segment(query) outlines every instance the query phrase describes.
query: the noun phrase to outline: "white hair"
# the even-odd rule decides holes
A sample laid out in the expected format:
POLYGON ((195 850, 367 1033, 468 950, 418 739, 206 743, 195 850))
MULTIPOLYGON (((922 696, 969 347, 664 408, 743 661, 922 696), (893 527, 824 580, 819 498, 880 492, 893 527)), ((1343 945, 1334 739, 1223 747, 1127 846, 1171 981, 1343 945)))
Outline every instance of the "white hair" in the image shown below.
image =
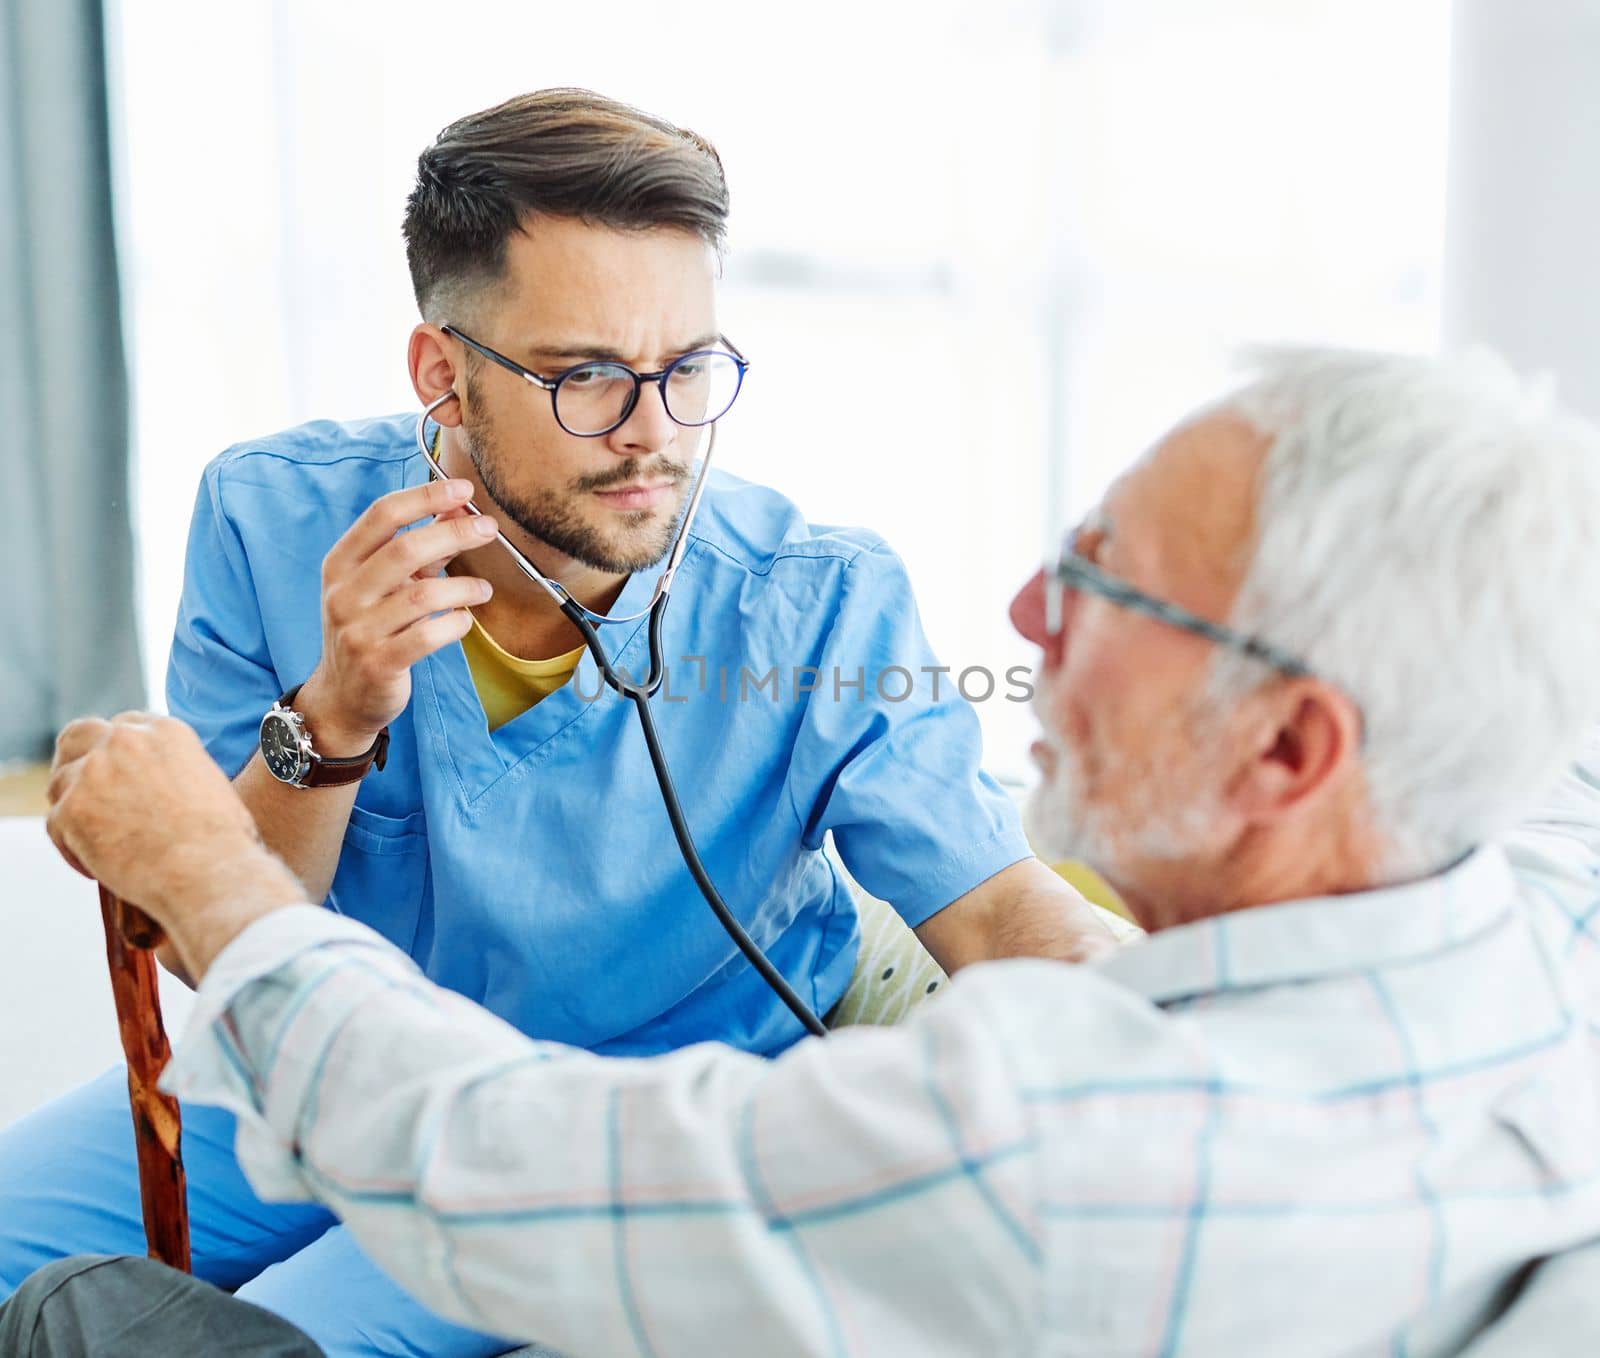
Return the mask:
MULTIPOLYGON (((1481 351, 1449 360, 1329 349, 1271 348, 1247 354, 1250 383, 1221 404, 1272 438, 1260 479, 1254 551, 1230 621, 1296 655, 1359 704, 1364 722, 1363 765, 1375 828, 1386 844, 1385 873, 1395 877, 1437 868, 1512 824, 1550 784, 1600 710, 1600 431, 1556 408, 1548 384, 1523 383, 1501 359, 1481 351)), ((1263 681, 1260 664, 1218 653, 1213 691, 1237 693, 1263 681)))

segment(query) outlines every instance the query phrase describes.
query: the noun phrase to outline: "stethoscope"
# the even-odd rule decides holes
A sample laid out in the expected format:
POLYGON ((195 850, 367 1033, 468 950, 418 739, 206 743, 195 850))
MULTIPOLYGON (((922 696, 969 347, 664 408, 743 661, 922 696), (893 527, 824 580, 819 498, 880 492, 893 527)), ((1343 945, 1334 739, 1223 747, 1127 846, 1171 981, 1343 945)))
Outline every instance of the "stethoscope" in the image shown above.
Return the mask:
MULTIPOLYGON (((732 914, 711 879, 697 851, 672 780, 648 701, 666 677, 660 633, 673 579, 687 548, 690 529, 705 489, 718 429, 712 422, 709 442, 688 498, 673 545, 646 608, 631 615, 614 617, 596 613, 574 598, 561 583, 544 575, 501 531, 495 538, 528 579, 540 587, 576 628, 607 686, 634 704, 663 801, 683 860, 715 917, 753 967, 810 1033, 821 1037, 827 1031, 732 914), (618 673, 601 644, 597 628, 602 624, 632 622, 647 616, 649 668, 645 676, 637 681, 618 673)), ((430 402, 417 416, 415 441, 433 479, 448 480, 425 437, 425 423, 437 408, 456 397, 452 390, 430 402)), ((470 500, 465 507, 474 516, 482 513, 470 500)))

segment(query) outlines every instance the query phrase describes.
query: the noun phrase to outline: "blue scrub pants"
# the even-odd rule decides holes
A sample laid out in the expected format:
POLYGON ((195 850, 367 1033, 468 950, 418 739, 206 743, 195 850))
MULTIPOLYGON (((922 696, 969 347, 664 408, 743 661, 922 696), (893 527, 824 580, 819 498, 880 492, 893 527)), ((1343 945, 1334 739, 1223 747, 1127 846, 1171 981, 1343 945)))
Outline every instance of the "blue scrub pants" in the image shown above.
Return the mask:
MULTIPOLYGON (((194 1273, 284 1318, 315 1340, 330 1358, 369 1358, 373 1355, 485 1358, 519 1347, 514 1342, 464 1329, 431 1313, 378 1270, 328 1211, 315 1203, 268 1204, 255 1197, 233 1156, 234 1118, 221 1110, 186 1105, 183 1110, 183 1155, 187 1174, 194 1273)), ((69 1254, 144 1254, 145 1246, 125 1071, 120 1066, 0 1132, 0 1301, 9 1296, 32 1271, 69 1254)))

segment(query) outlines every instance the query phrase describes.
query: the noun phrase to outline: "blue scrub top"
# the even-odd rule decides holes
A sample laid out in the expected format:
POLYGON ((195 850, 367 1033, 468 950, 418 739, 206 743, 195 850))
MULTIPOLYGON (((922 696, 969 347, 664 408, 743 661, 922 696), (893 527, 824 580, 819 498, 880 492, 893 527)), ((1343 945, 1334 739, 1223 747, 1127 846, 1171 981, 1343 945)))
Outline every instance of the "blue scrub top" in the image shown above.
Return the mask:
MULTIPOLYGON (((829 830, 849 872, 914 926, 1029 851, 1010 800, 981 769, 979 723, 946 672, 940 684, 902 563, 874 533, 809 525, 792 504, 772 490, 713 473, 676 580, 662 631, 670 684, 651 701, 661 737, 696 845, 725 900, 803 999, 822 1014, 840 998, 853 969, 858 933, 851 890, 821 848, 829 830)), ((607 690, 587 653, 569 684, 491 734, 460 647, 454 644, 414 666, 412 702, 392 726, 387 768, 361 782, 328 905, 374 927, 415 959, 432 979, 477 1000, 528 1034, 616 1054, 647 1054, 707 1038, 770 1054, 801 1036, 801 1028, 721 930, 680 859, 631 704, 607 690)), ((259 721, 276 697, 309 676, 320 656, 320 572, 323 555, 378 496, 427 479, 409 415, 351 423, 318 422, 228 450, 207 467, 196 503, 167 687, 170 711, 193 725, 225 771, 238 771, 256 747, 259 721)), ((644 621, 602 626, 601 638, 619 666, 639 675, 648 667, 644 621)), ((645 608, 656 578, 653 570, 632 576, 613 610, 619 617, 645 608)))

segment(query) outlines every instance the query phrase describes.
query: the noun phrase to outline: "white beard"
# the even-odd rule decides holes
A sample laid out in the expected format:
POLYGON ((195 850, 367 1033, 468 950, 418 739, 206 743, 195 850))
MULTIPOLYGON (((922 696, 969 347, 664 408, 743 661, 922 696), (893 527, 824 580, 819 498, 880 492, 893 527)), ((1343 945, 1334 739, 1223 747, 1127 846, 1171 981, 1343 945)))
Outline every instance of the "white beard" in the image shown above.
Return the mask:
POLYGON ((1121 805, 1092 804, 1086 799, 1077 757, 1052 731, 1043 730, 1041 736, 1055 754, 1055 770, 1032 789, 1024 809, 1024 828, 1037 855, 1049 862, 1072 860, 1086 862, 1115 882, 1121 868, 1138 860, 1177 861, 1196 854, 1212 833, 1218 811, 1198 794, 1203 786, 1204 750, 1191 747, 1185 766, 1145 767, 1124 780, 1130 793, 1121 805))
POLYGON ((1051 734, 1045 733, 1042 738, 1050 745, 1055 755, 1055 768, 1052 774, 1043 775, 1030 791, 1023 812, 1024 830, 1036 853, 1047 862, 1070 860, 1088 861, 1091 846, 1088 841, 1095 837, 1085 833, 1087 819, 1081 806, 1078 782, 1069 754, 1051 734))

